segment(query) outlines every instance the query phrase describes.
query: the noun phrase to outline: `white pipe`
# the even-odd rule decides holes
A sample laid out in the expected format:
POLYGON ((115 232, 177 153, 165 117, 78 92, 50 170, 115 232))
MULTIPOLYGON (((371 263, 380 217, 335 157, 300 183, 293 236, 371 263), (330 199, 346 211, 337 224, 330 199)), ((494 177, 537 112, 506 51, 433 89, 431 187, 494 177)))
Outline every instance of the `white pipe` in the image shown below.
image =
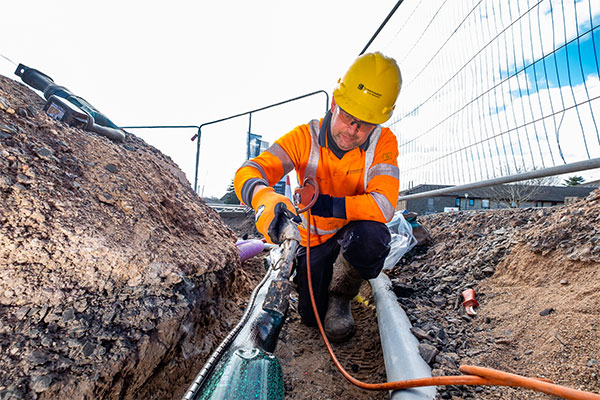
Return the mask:
MULTIPOLYGON (((377 278, 368 281, 371 285, 376 305, 378 323, 388 382, 431 377, 431 370, 429 366, 422 358, 418 349, 418 341, 410 332, 411 324, 406 314, 398 303, 396 295, 391 290, 391 281, 383 271, 377 278)), ((434 400, 436 395, 436 386, 424 387, 393 391, 389 397, 393 400, 434 400)))
POLYGON ((437 196, 437 195, 486 187, 497 185, 544 177, 582 171, 592 169, 600 168, 600 158, 592 159, 569 164, 551 167, 503 177, 467 184, 447 187, 439 189, 417 193, 406 195, 400 195, 398 201, 408 200, 420 198, 437 196))

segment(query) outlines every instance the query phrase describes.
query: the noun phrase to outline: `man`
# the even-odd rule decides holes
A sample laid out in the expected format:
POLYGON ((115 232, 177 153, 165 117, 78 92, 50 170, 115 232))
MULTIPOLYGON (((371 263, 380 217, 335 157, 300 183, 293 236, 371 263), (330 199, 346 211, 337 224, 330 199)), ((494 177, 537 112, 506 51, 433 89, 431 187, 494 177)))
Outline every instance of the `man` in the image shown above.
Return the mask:
MULTIPOLYGON (((318 312, 330 341, 339 342, 349 339, 355 331, 350 302, 358 293, 363 280, 374 278, 380 273, 389 250, 390 234, 385 223, 392 219, 399 192, 398 148, 396 138, 390 129, 379 126, 391 117, 401 85, 400 71, 394 59, 376 52, 363 55, 356 59, 334 91, 331 107, 323 119, 299 126, 279 139, 268 149, 257 157, 244 163, 236 173, 234 183, 237 196, 256 211, 256 226, 269 242, 279 243, 284 218, 297 217, 295 210, 289 199, 274 192, 271 186, 295 168, 299 183, 310 177, 318 184, 320 194, 311 210, 311 238, 310 260, 312 281, 318 312)), ((303 224, 299 228, 302 241, 296 256, 297 274, 295 280, 299 297, 299 312, 304 323, 310 326, 316 325, 309 294, 306 264, 307 226, 306 216, 302 215, 303 224)))

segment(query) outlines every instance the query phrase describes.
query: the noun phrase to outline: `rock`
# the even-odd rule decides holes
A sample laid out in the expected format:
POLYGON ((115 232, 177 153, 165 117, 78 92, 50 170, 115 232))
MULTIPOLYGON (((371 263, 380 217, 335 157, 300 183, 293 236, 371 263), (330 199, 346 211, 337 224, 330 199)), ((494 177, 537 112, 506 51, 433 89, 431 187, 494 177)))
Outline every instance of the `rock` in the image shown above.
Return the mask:
POLYGON ((89 342, 86 342, 83 347, 82 350, 82 354, 86 357, 87 357, 93 354, 94 350, 96 349, 96 345, 93 344, 89 342))
POLYGON ((447 303, 447 301, 445 297, 438 295, 434 295, 431 300, 436 306, 440 307, 444 307, 447 303))
POLYGON ((439 352, 439 350, 434 346, 428 344, 422 343, 421 342, 418 346, 419 351, 423 359, 427 364, 431 364, 439 352))
POLYGON ((31 387, 36 393, 40 393, 46 391, 50 386, 52 382, 52 376, 48 375, 44 375, 40 376, 36 376, 32 377, 31 383, 31 387))
POLYGON ((53 156, 53 151, 45 147, 43 147, 38 149, 37 149, 36 153, 39 157, 47 160, 51 160, 53 156))
POLYGON ((43 321, 46 316, 47 315, 49 310, 49 306, 48 305, 44 305, 39 309, 37 317, 37 322, 39 322, 43 321))
POLYGON ((109 164, 111 163, 107 164, 106 163, 105 168, 106 170, 113 173, 117 173, 118 171, 118 167, 113 164, 109 164))
POLYGON ((0 399, 3 400, 19 400, 24 399, 23 393, 17 388, 10 386, 12 387, 10 387, 6 389, 0 390, 0 399))
POLYGON ((10 104, 5 98, 1 97, 0 98, 0 110, 6 111, 6 110, 10 108, 10 104))
POLYGON ((482 271, 485 274, 493 274, 495 272, 495 268, 491 266, 490 266, 483 268, 482 271))
POLYGON ((18 107, 16 111, 16 113, 20 116, 25 118, 28 117, 28 113, 26 109, 23 107, 18 107))
POLYGON ((392 289, 396 295, 396 296, 401 297, 410 297, 410 295, 414 292, 414 288, 411 286, 401 282, 397 281, 392 281, 392 289))
POLYGON ((80 313, 84 312, 87 308, 88 307, 88 303, 86 299, 79 299, 81 300, 77 300, 74 306, 76 311, 80 313))
POLYGON ((45 352, 41 350, 35 349, 37 350, 32 351, 26 358, 27 361, 35 365, 42 365, 48 362, 50 359, 49 355, 45 352))
POLYGON ((551 313, 555 312, 555 310, 554 309, 550 307, 551 308, 547 308, 539 312, 539 315, 542 316, 547 316, 551 313))
POLYGON ((98 200, 103 203, 108 204, 114 204, 114 202, 115 202, 113 197, 111 194, 102 192, 97 195, 98 200))
POLYGON ((428 333, 421 329, 417 327, 411 327, 410 330, 417 339, 422 340, 431 340, 432 338, 428 333))
POLYGON ((75 310, 72 308, 68 308, 70 309, 65 310, 62 315, 62 321, 63 323, 71 320, 75 318, 75 310))
POLYGON ((17 319, 22 320, 25 318, 31 309, 31 308, 27 306, 23 306, 19 308, 16 313, 17 319))
POLYGON ((32 106, 27 104, 26 109, 29 115, 34 117, 38 115, 38 111, 32 106))
POLYGON ((4 136, 6 137, 10 137, 10 135, 15 135, 18 133, 17 128, 11 125, 1 124, 0 125, 0 132, 2 132, 10 134, 9 136, 4 136))
POLYGON ((15 113, 15 110, 12 108, 11 107, 9 102, 5 99, 1 97, 0 98, 0 109, 8 114, 12 114, 11 115, 15 113))

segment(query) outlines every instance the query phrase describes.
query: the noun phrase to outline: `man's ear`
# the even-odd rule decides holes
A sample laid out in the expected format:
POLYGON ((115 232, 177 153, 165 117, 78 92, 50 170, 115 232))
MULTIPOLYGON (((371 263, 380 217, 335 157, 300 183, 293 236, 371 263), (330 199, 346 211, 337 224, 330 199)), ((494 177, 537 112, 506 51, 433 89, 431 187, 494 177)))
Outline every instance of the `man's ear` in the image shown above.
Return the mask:
POLYGON ((335 103, 335 99, 332 95, 331 107, 330 109, 331 113, 333 113, 335 108, 336 102, 335 103))

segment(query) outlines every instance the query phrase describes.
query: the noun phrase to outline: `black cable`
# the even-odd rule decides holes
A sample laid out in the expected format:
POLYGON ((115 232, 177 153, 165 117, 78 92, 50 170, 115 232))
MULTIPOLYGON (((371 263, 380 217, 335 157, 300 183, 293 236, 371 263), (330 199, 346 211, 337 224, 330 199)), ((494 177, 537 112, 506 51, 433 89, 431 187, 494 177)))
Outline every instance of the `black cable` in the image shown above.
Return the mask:
POLYGON ((359 56, 363 54, 364 54, 367 49, 372 43, 386 24, 404 0, 399 0, 391 11, 386 18, 379 27, 375 33, 371 38, 367 44, 359 54, 359 56))

